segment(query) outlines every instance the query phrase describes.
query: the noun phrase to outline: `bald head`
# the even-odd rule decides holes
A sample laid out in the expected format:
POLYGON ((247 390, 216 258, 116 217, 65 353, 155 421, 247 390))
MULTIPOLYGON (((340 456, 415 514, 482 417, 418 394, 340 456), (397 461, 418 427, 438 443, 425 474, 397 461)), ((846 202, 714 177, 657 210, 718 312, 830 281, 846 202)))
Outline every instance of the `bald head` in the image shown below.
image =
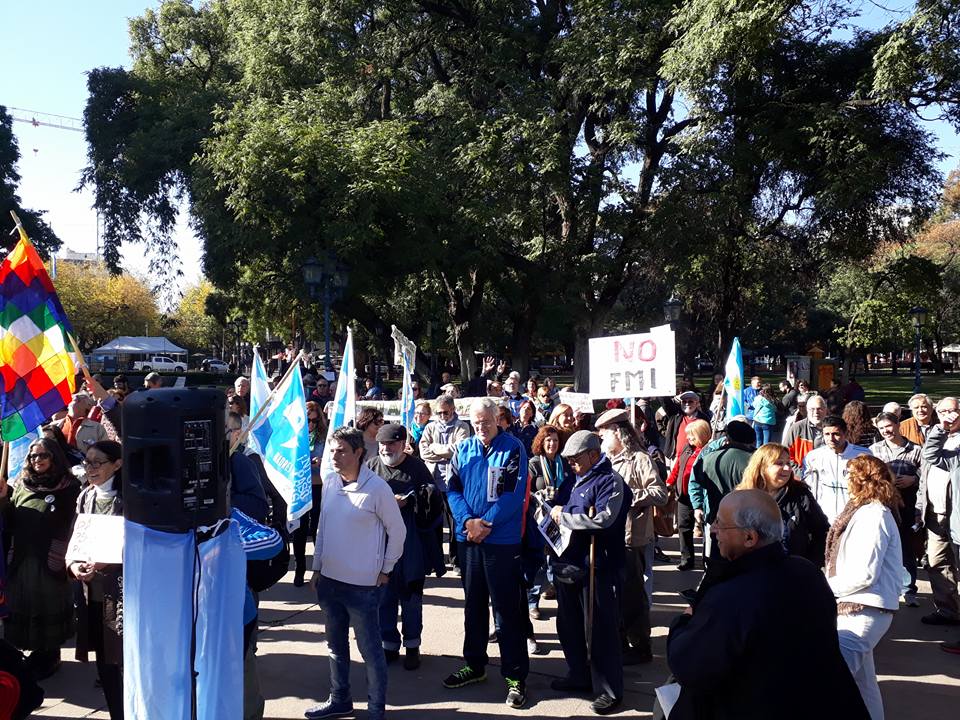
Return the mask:
POLYGON ((769 493, 757 489, 747 489, 733 492, 724 497, 720 504, 716 522, 712 528, 716 533, 721 555, 728 560, 734 560, 750 552, 782 540, 783 526, 780 510, 776 502, 769 493))

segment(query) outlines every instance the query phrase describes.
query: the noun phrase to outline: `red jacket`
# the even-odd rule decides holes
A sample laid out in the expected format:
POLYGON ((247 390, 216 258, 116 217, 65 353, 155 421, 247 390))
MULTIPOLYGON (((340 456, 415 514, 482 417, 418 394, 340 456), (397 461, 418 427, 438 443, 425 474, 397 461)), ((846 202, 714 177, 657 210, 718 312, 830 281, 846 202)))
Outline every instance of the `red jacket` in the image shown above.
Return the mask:
POLYGON ((667 484, 675 487, 679 476, 680 482, 677 491, 677 496, 687 495, 690 474, 702 447, 694 447, 687 444, 682 450, 677 460, 672 467, 670 474, 667 480, 667 484))

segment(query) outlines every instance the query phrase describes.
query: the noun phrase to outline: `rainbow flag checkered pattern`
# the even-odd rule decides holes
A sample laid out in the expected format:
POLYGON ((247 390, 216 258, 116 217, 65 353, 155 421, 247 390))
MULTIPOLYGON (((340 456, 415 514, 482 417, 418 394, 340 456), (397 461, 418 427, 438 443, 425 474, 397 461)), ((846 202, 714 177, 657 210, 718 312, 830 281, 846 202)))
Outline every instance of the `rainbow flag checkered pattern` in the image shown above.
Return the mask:
POLYGON ((4 441, 15 440, 31 432, 68 404, 76 386, 76 367, 67 349, 68 335, 72 330, 52 283, 40 258, 21 227, 20 240, 0 265, 0 379, 3 385, 0 400, 0 433, 4 441))

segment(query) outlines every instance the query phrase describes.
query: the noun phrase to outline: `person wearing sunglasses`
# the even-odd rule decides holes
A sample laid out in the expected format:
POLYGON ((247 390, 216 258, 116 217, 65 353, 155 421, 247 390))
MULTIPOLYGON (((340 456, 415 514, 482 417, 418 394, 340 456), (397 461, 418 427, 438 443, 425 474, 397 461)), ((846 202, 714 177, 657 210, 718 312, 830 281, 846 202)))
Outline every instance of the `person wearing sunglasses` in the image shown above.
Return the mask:
MULTIPOLYGON (((78 594, 77 620, 79 628, 76 655, 78 660, 86 662, 91 651, 95 652, 97 671, 106 701, 111 720, 123 719, 122 636, 122 564, 109 564, 75 561, 68 566, 68 573, 81 582, 82 593, 78 594)), ((88 448, 83 465, 89 483, 80 494, 76 507, 77 515, 90 514, 122 516, 121 480, 122 454, 121 444, 114 441, 101 441, 88 448)))
POLYGON ((43 679, 55 673, 60 667, 60 650, 64 642, 74 634, 75 628, 72 588, 66 570, 65 555, 72 529, 80 486, 79 481, 69 470, 62 451, 55 441, 44 438, 32 442, 15 487, 11 488, 0 478, 0 511, 5 529, 12 537, 12 555, 7 574, 7 599, 11 613, 4 621, 4 638, 22 650, 31 652, 28 662, 37 679, 43 679))
POLYGON ((379 451, 379 444, 375 438, 379 429, 385 422, 382 411, 369 407, 364 407, 358 413, 355 425, 363 434, 366 452, 366 457, 375 457, 379 451))

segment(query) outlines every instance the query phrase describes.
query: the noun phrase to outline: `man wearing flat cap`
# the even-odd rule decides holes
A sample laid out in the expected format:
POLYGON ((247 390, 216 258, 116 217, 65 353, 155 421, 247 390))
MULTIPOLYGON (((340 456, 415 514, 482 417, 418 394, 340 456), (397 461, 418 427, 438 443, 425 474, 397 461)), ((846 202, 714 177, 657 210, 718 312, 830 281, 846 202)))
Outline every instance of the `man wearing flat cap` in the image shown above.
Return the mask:
MULTIPOLYGON (((724 445, 717 450, 701 457, 693 467, 689 487, 691 502, 697 522, 710 526, 715 520, 721 500, 738 486, 755 448, 755 431, 745 420, 731 420, 725 427, 726 440, 724 445)), ((710 534, 709 528, 705 528, 704 535, 706 542, 705 552, 708 562, 719 560, 719 551, 710 534)))
POLYGON ((570 693, 593 691, 594 699, 590 708, 597 714, 605 715, 616 711, 623 699, 623 670, 620 631, 620 598, 625 560, 624 532, 633 495, 601 449, 601 440, 595 433, 581 430, 570 436, 561 454, 568 460, 577 477, 567 504, 552 508, 551 517, 559 525, 573 531, 568 546, 554 566, 558 601, 557 631, 568 667, 568 676, 552 681, 551 688, 570 693), (591 544, 594 558, 593 611, 589 660, 584 618, 589 611, 591 544))
MULTIPOLYGON (((427 502, 426 488, 434 488, 431 475, 423 461, 406 453, 407 431, 403 425, 392 423, 381 426, 376 435, 378 455, 367 460, 367 467, 388 483, 397 501, 406 531, 402 556, 395 566, 381 597, 379 611, 381 637, 385 656, 388 663, 398 659, 401 645, 401 633, 398 627, 398 617, 402 619, 402 645, 405 649, 404 668, 412 671, 420 666, 420 654, 424 579, 427 573, 428 556, 416 524, 417 502, 427 502)), ((442 566, 441 552, 435 535, 431 535, 437 545, 429 555, 435 559, 430 567, 442 566)))
POLYGON ((681 413, 671 416, 667 423, 664 435, 664 456, 670 466, 679 459, 684 447, 685 443, 677 440, 686 437, 686 426, 699 419, 709 420, 709 416, 701 409, 699 396, 696 392, 689 390, 681 393, 676 399, 681 409, 681 413))
POLYGON ((653 656, 650 644, 650 609, 652 598, 653 541, 654 537, 653 507, 666 505, 668 498, 667 488, 646 451, 639 435, 629 421, 629 413, 623 409, 610 409, 600 415, 594 422, 602 442, 602 450, 610 460, 613 468, 623 479, 631 493, 625 531, 625 573, 621 598, 623 665, 639 664, 651 661, 653 656))

